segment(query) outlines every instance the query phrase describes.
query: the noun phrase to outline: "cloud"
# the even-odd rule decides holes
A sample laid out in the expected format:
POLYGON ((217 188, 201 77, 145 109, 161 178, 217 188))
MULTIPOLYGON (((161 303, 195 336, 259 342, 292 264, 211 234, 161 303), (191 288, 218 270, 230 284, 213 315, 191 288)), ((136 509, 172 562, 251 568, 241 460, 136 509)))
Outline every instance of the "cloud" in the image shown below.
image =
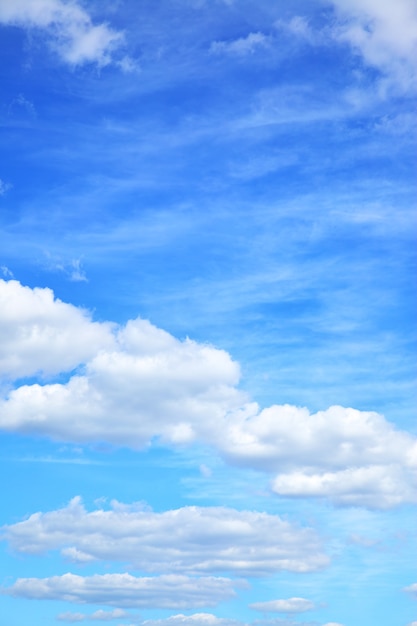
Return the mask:
POLYGON ((31 289, 14 280, 7 281, 0 279, 0 374, 10 377, 32 376, 38 373, 55 374, 71 370, 106 346, 112 345, 111 325, 92 322, 90 315, 85 311, 54 298, 53 292, 46 288, 31 289))
POLYGON ((405 591, 414 595, 415 595, 417 599, 417 583, 414 583, 409 586, 405 587, 404 590, 405 591))
POLYGON ((196 614, 187 616, 182 614, 175 615, 164 619, 150 620, 145 620, 140 626, 245 626, 241 622, 234 620, 217 617, 211 614, 203 613, 196 614))
POLYGON ((390 78, 395 84, 407 90, 415 83, 416 76, 417 42, 417 5, 414 0, 399 0, 394 3, 389 0, 331 0, 339 20, 332 34, 340 41, 348 43, 357 53, 361 55, 366 64, 376 68, 390 78))
POLYGON ((253 415, 229 419, 220 447, 224 455, 230 462, 271 472, 279 472, 272 482, 272 490, 279 495, 297 497, 326 497, 336 503, 379 508, 388 508, 404 502, 412 502, 416 499, 413 487, 413 476, 415 471, 417 445, 411 435, 398 431, 379 414, 335 406, 311 415, 308 410, 287 405, 271 407, 253 415))
POLYGON ((20 553, 39 554, 59 548, 64 557, 79 563, 97 560, 122 562, 138 569, 153 573, 162 570, 172 573, 203 574, 227 571, 240 576, 262 576, 285 570, 296 572, 314 571, 328 565, 329 559, 322 551, 318 536, 310 528, 301 528, 270 514, 236 510, 224 507, 188 507, 157 513, 143 507, 129 506, 114 502, 111 510, 98 509, 91 512, 86 511, 79 498, 74 498, 67 507, 47 513, 35 513, 26 520, 3 528, 3 537, 9 541, 12 548, 20 553))
POLYGON ((312 610, 315 608, 314 603, 306 599, 298 597, 291 597, 293 598, 276 600, 264 602, 252 603, 249 607, 258 611, 267 612, 296 613, 312 610))
POLYGON ((78 622, 86 620, 99 621, 110 621, 130 616, 127 612, 122 609, 115 609, 111 611, 98 610, 91 614, 74 613, 70 612, 62 613, 57 616, 57 620, 61 621, 74 622, 78 622))
POLYGON ((7 191, 11 188, 11 185, 5 182, 1 179, 0 180, 0 197, 5 195, 7 191))
POLYGON ((417 464, 417 441, 411 434, 397 430, 379 414, 337 406, 312 414, 305 408, 287 405, 274 405, 262 410, 238 387, 240 375, 239 365, 225 351, 187 339, 181 341, 143 319, 129 320, 125 326, 93 322, 88 312, 55 299, 50 289, 30 289, 15 281, 0 281, 0 371, 10 378, 40 374, 55 374, 77 369, 65 382, 16 386, 0 403, 0 428, 12 432, 41 435, 57 440, 77 443, 106 442, 138 449, 151 444, 155 439, 172 446, 182 446, 198 442, 211 446, 229 463, 262 471, 272 475, 271 490, 281 496, 327 498, 336 504, 385 508, 416 501, 412 478, 417 464))
POLYGON ((152 608, 185 609, 216 605, 235 596, 234 587, 240 584, 229 579, 212 577, 192 578, 181 575, 166 575, 150 578, 133 576, 127 573, 98 575, 84 577, 69 573, 44 579, 34 578, 20 578, 11 586, 2 590, 4 594, 27 599, 57 600, 82 604, 93 603, 128 608, 152 608))
POLYGON ((78 3, 61 0, 8 0, 0 0, 0 23, 7 25, 13 25, 28 29, 37 28, 46 33, 51 48, 57 52, 61 60, 73 66, 77 66, 87 63, 94 63, 101 67, 109 64, 112 60, 113 52, 123 44, 123 33, 114 30, 104 23, 94 25, 87 11, 78 3))
POLYGON ((216 41, 212 42, 209 51, 212 54, 227 54, 239 56, 245 56, 249 54, 252 54, 260 48, 266 48, 269 44, 270 38, 259 31, 254 33, 250 33, 245 37, 230 41, 216 41))

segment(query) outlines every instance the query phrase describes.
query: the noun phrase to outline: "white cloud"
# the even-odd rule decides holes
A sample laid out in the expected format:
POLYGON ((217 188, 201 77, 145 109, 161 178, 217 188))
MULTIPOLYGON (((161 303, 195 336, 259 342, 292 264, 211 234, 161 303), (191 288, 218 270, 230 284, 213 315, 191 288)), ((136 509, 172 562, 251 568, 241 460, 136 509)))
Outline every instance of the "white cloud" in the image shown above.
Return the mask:
POLYGON ((288 599, 283 599, 254 603, 250 605, 250 608, 260 611, 265 612, 297 613, 313 610, 315 607, 314 603, 306 599, 298 597, 293 597, 288 599))
POLYGON ((325 497, 338 504, 384 508, 416 500, 412 481, 417 462, 417 442, 411 435, 397 430, 379 414, 335 406, 311 415, 306 408, 278 404, 260 411, 256 403, 249 404, 247 395, 238 388, 240 374, 238 365, 225 351, 187 339, 182 341, 142 319, 131 320, 124 326, 93 322, 85 311, 56 300, 49 289, 30 289, 15 281, 0 281, 0 371, 10 378, 40 373, 53 374, 78 368, 66 383, 19 385, 0 402, 0 428, 14 432, 43 435, 58 440, 77 443, 104 441, 114 444, 138 448, 148 445, 156 438, 169 445, 185 445, 197 441, 214 447, 228 462, 273 474, 272 489, 277 494, 296 497, 325 497))
POLYGON ((408 586, 403 590, 414 595, 417 597, 417 583, 415 583, 408 586))
POLYGON ((388 508, 404 502, 412 502, 417 499, 412 485, 415 470, 417 445, 411 435, 398 431, 378 414, 335 406, 311 415, 307 410, 288 405, 271 407, 253 415, 234 417, 228 420, 227 429, 218 445, 229 461, 271 472, 279 472, 271 484, 275 493, 286 496, 328 497, 335 503, 380 508, 388 508))
POLYGON ((127 573, 98 575, 83 577, 69 573, 44 579, 34 578, 20 578, 10 587, 2 589, 4 594, 29 599, 57 600, 76 603, 93 603, 128 608, 152 608, 185 609, 216 605, 235 596, 234 588, 238 583, 229 579, 212 577, 192 578, 181 575, 166 575, 150 578, 133 576, 127 573))
POLYGON ((74 622, 78 622, 86 620, 99 621, 110 621, 122 618, 129 616, 127 612, 122 609, 115 609, 111 611, 98 610, 91 614, 87 614, 68 612, 57 615, 57 620, 61 621, 74 622))
POLYGON ((260 48, 266 48, 269 44, 269 37, 260 32, 253 32, 255 33, 250 33, 245 37, 230 41, 216 41, 212 42, 209 51, 212 54, 228 54, 240 56, 244 56, 253 53, 260 48))
POLYGON ((38 288, 32 289, 22 286, 18 281, 12 280, 7 281, 0 279, 0 374, 10 377, 30 376, 40 372, 47 374, 54 374, 71 370, 95 354, 102 348, 111 346, 113 342, 110 325, 92 322, 89 314, 81 309, 55 299, 52 290, 38 288))
POLYGON ((211 614, 203 613, 196 614, 187 616, 182 614, 171 616, 165 619, 151 620, 145 620, 140 626, 245 626, 242 623, 232 619, 219 618, 211 614))
POLYGON ((417 3, 413 0, 398 0, 394 3, 390 0, 331 0, 339 19, 339 23, 334 30, 334 36, 340 40, 349 43, 363 58, 365 63, 380 70, 398 85, 405 89, 412 87, 416 78, 417 40, 417 3))
POLYGON ((265 575, 284 570, 299 572, 313 571, 326 566, 329 561, 323 552, 317 535, 310 529, 295 526, 277 516, 264 513, 241 511, 223 507, 189 507, 157 513, 143 507, 129 506, 114 502, 111 510, 100 509, 90 512, 86 511, 79 498, 74 498, 66 508, 46 513, 35 513, 26 520, 3 528, 3 535, 10 543, 13 549, 21 553, 38 554, 55 549, 60 549, 63 556, 79 563, 95 560, 118 561, 135 568, 149 572, 163 571, 172 573, 203 574, 228 571, 236 575, 253 576, 265 575))
POLYGON ((63 0, 12 0, 0 0, 0 23, 14 25, 26 28, 35 28, 43 30, 47 34, 50 45, 58 54, 64 62, 74 66, 81 65, 85 63, 95 63, 100 66, 104 66, 112 62, 112 54, 123 43, 123 34, 112 29, 104 23, 95 25, 83 7, 75 1, 71 2, 63 0))

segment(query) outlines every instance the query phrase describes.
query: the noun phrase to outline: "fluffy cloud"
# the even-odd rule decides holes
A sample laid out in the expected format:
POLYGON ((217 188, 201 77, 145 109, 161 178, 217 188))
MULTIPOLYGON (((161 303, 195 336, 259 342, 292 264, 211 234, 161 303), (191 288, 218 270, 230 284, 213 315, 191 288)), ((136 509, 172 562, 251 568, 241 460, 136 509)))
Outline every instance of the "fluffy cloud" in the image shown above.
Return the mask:
POLYGON ((276 600, 264 602, 259 602, 251 604, 250 607, 256 610, 264 612, 298 613, 308 611, 314 609, 315 607, 314 603, 306 599, 298 597, 291 597, 293 598, 276 600))
POLYGON ((348 43, 362 56, 366 63, 379 69, 396 82, 406 89, 412 86, 416 77, 417 39, 417 5, 414 0, 398 0, 394 3, 389 0, 331 0, 339 18, 339 24, 335 29, 334 33, 337 38, 348 43))
POLYGON ((112 346, 113 342, 110 325, 92 322, 90 315, 81 309, 54 298, 54 294, 50 289, 30 288, 22 286, 18 281, 12 280, 7 281, 0 279, 0 374, 10 377, 32 376, 37 373, 54 374, 71 370, 104 348, 112 346))
POLYGON ((305 409, 287 405, 271 407, 253 415, 233 417, 228 420, 226 433, 219 444, 225 457, 231 462, 271 472, 279 472, 272 482, 272 490, 279 495, 298 497, 328 497, 335 503, 382 508, 388 508, 406 501, 415 501, 416 497, 413 487, 413 477, 416 466, 416 442, 410 435, 396 430, 379 414, 335 406, 312 415, 305 409))
POLYGON ((82 443, 102 441, 138 448, 148 445, 156 438, 166 444, 185 445, 197 441, 212 446, 230 463, 257 469, 275 475, 270 486, 276 494, 291 497, 322 497, 339 504, 385 508, 417 500, 413 488, 413 476, 417 463, 417 442, 411 435, 397 430, 379 414, 335 406, 311 415, 307 409, 288 405, 274 405, 261 411, 239 388, 239 367, 225 351, 187 339, 182 341, 142 319, 131 320, 124 327, 94 323, 86 312, 55 299, 49 289, 29 289, 14 281, 0 281, 0 370, 11 378, 42 372, 47 373, 67 372, 76 366, 78 371, 65 382, 16 386, 0 403, 0 428, 13 432, 44 435, 57 440, 82 443))
POLYGON ((74 498, 68 506, 56 511, 31 515, 27 520, 3 528, 4 536, 15 550, 23 553, 38 554, 54 549, 61 549, 63 556, 77 562, 87 562, 91 560, 120 561, 138 569, 150 572, 164 571, 173 573, 202 574, 227 571, 237 575, 265 575, 284 570, 303 572, 315 570, 328 565, 328 559, 323 553, 317 535, 310 529, 296 527, 274 515, 263 513, 236 510, 223 507, 186 507, 161 513, 114 503, 112 510, 97 510, 87 513, 79 498, 74 498))
POLYGON ((43 579, 33 578, 19 579, 10 587, 2 590, 4 594, 27 599, 49 599, 83 604, 91 603, 130 608, 152 608, 185 609, 216 605, 220 602, 232 598, 235 594, 234 587, 237 583, 225 578, 206 577, 198 578, 191 578, 181 575, 166 575, 150 578, 133 576, 127 573, 98 575, 84 577, 68 573, 63 575, 43 579))
MULTIPOLYGON (((130 322, 117 333, 117 346, 112 350, 101 350, 85 365, 85 374, 72 376, 66 384, 24 385, 13 391, 3 406, 2 428, 13 431, 44 434, 58 440, 82 442, 102 440, 133 447, 143 447, 156 436, 169 443, 189 443, 198 437, 204 440, 213 440, 212 430, 218 428, 224 415, 244 402, 244 395, 235 388, 239 378, 239 369, 226 352, 188 340, 180 341, 146 321, 138 319, 130 322)), ((57 351, 52 348, 53 356, 57 351)))
POLYGON ((123 40, 123 34, 113 30, 103 23, 94 26, 88 13, 76 2, 60 0, 0 0, 0 23, 20 26, 24 28, 33 28, 42 29, 48 36, 50 45, 66 63, 75 66, 90 62, 96 63, 100 66, 105 66, 111 62, 113 51, 120 46, 123 40))

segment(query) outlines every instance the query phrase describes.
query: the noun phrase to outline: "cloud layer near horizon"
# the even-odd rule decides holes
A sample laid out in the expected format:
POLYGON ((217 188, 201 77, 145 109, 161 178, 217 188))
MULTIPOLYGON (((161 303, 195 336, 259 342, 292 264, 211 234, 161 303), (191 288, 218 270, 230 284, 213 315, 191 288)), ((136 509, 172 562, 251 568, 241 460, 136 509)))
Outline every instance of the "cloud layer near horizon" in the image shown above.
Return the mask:
POLYGON ((0 428, 12 432, 41 435, 60 441, 84 443, 104 442, 141 449, 156 439, 169 446, 188 445, 197 442, 211 446, 228 462, 273 474, 272 491, 280 495, 298 497, 327 497, 335 503, 385 508, 416 500, 412 485, 412 474, 415 469, 417 444, 411 435, 397 430, 379 414, 335 406, 311 415, 306 408, 287 405, 274 405, 262 410, 238 387, 240 374, 238 364, 223 350, 187 339, 181 341, 143 319, 129 320, 125 326, 94 323, 85 311, 55 299, 49 289, 30 289, 15 281, 0 280, 0 300, 8 305, 1 307, 0 319, 4 335, 0 350, 0 365, 10 379, 25 375, 55 373, 66 374, 67 382, 16 384, 0 402, 0 428))

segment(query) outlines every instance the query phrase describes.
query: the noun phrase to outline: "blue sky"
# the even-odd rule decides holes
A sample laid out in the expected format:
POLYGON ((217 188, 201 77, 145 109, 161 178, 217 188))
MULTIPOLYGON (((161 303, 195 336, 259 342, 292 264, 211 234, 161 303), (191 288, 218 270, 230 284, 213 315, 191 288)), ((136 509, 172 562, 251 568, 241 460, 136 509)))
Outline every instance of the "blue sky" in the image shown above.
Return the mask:
POLYGON ((413 0, 295 0, 289 3, 260 0, 103 0, 0 0, 1 69, 0 248, 0 429, 4 483, 1 516, 1 624, 41 626, 102 622, 127 626, 416 626, 417 586, 415 524, 416 423, 415 218, 417 8, 413 0))

